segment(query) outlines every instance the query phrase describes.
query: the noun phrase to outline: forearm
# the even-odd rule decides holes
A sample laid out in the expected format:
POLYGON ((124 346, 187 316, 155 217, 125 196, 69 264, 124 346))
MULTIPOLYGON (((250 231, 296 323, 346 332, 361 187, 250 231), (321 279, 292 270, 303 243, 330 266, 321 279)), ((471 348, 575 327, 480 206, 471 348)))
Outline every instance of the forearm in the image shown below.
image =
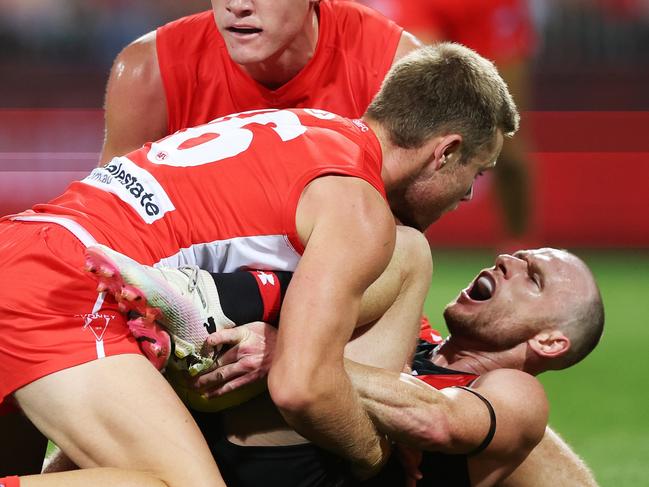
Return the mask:
POLYGON ((395 440, 411 446, 423 449, 436 449, 444 439, 447 424, 445 412, 445 396, 433 388, 411 376, 362 365, 346 359, 345 367, 353 385, 360 397, 363 406, 379 429, 395 440))
POLYGON ((396 231, 392 215, 380 194, 368 183, 356 178, 325 176, 310 183, 302 193, 296 214, 296 226, 305 248, 287 291, 282 309, 275 358, 270 371, 268 384, 271 397, 286 419, 297 431, 313 441, 346 457, 362 470, 371 470, 382 463, 387 454, 387 443, 374 428, 349 380, 343 365, 344 350, 357 324, 363 294, 387 267, 394 250, 396 231), (367 240, 368 231, 374 236, 367 240))
POLYGON ((359 471, 369 474, 380 467, 387 458, 389 451, 387 439, 379 433, 365 411, 358 395, 341 367, 341 371, 321 370, 314 376, 310 376, 307 386, 309 390, 308 394, 302 394, 297 390, 292 399, 301 397, 307 399, 303 401, 295 400, 289 402, 273 397, 286 421, 299 433, 320 446, 348 459, 359 471))

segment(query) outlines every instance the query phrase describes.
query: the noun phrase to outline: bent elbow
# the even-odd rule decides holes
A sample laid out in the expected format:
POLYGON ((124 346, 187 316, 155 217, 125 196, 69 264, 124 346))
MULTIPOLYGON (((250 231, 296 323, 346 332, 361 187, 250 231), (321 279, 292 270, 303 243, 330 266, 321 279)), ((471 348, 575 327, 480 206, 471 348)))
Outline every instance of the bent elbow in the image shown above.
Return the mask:
POLYGON ((430 451, 444 451, 452 449, 455 442, 455 440, 450 423, 445 415, 441 414, 430 414, 420 425, 415 434, 419 441, 422 449, 430 451))
POLYGON ((317 401, 316 393, 304 376, 299 376, 290 372, 286 372, 271 368, 268 378, 268 389, 273 402, 283 413, 291 415, 304 415, 317 401))

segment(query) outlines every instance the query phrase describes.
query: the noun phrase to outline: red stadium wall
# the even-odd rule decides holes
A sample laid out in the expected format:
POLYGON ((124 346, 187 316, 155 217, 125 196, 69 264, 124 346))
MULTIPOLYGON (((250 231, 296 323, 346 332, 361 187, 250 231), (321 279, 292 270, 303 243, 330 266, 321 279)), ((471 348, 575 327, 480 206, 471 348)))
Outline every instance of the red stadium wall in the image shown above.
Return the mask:
MULTIPOLYGON (((523 122, 531 138, 534 151, 531 155, 534 195, 533 226, 535 230, 532 243, 574 247, 649 247, 649 112, 532 112, 524 115, 523 122)), ((468 247, 497 245, 503 238, 502 223, 490 191, 491 182, 489 177, 477 184, 475 200, 442 219, 427 233, 433 246, 464 246, 468 247)))
MULTIPOLYGON (((649 247, 649 112, 534 112, 525 114, 523 122, 532 138, 534 151, 532 155, 535 243, 562 246, 605 247, 649 247)), ((0 215, 20 211, 37 202, 45 201, 59 194, 71 180, 82 178, 96 165, 102 138, 103 114, 98 110, 0 110, 0 215)), ((487 175, 477 183, 474 200, 435 224, 428 235, 433 246, 484 247, 498 245, 503 237, 500 215, 490 194, 491 178, 487 175)))

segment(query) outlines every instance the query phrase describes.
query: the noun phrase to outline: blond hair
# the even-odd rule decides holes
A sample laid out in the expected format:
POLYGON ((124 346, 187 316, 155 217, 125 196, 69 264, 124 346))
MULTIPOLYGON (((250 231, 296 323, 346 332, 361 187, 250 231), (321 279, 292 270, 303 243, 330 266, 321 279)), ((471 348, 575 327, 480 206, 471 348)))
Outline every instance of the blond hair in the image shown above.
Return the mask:
POLYGON ((489 150, 495 138, 496 130, 500 130, 505 136, 511 136, 518 130, 519 116, 517 109, 506 85, 493 64, 470 49, 455 43, 440 43, 433 46, 422 47, 404 57, 393 66, 387 75, 380 90, 368 108, 366 115, 382 124, 387 129, 393 143, 402 148, 420 148, 429 137, 444 133, 458 133, 463 136, 462 160, 466 161, 483 150, 489 150))

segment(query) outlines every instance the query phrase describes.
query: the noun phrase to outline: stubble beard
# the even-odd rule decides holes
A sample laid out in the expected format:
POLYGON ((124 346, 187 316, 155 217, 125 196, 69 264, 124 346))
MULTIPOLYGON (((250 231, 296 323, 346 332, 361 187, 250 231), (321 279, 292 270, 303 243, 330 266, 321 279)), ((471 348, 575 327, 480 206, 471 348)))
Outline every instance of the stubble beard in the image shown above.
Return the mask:
POLYGON ((526 330, 522 327, 515 326, 511 323, 507 323, 507 318, 491 316, 491 317, 478 315, 472 316, 463 316, 455 314, 449 306, 444 310, 444 318, 448 329, 452 336, 483 345, 485 349, 494 350, 506 350, 512 348, 526 340, 526 330))

